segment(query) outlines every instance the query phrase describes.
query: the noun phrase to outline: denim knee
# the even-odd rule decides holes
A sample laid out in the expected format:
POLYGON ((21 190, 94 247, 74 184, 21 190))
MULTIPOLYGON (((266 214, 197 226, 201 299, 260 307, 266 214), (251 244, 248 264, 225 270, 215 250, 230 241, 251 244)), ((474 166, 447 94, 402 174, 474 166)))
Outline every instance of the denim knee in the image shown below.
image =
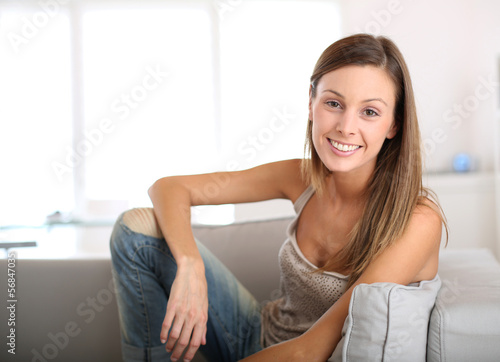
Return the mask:
POLYGON ((126 244, 128 244, 126 240, 126 236, 129 235, 129 232, 123 223, 123 217, 124 213, 122 213, 117 219, 113 227, 112 233, 110 239, 110 246, 111 256, 113 260, 117 253, 124 253, 128 249, 126 244))
POLYGON ((117 252, 124 252, 126 253, 137 249, 144 239, 153 240, 160 240, 164 238, 157 222, 152 208, 136 208, 123 212, 117 219, 114 226, 110 240, 110 248, 112 257, 116 255, 117 252), (138 245, 133 245, 134 243, 138 243, 138 245))
POLYGON ((124 225, 126 225, 131 231, 148 236, 150 236, 154 238, 163 239, 163 234, 160 228, 153 210, 152 208, 134 208, 123 213, 120 217, 124 225))

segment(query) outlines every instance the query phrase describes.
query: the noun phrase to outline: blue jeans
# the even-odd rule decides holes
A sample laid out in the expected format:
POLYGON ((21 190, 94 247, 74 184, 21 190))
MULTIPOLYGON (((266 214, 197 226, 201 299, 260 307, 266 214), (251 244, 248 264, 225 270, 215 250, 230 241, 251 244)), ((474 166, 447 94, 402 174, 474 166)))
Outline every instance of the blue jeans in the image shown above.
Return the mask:
MULTIPOLYGON (((161 326, 165 316, 168 296, 177 271, 176 262, 165 240, 132 231, 123 221, 123 214, 115 224, 110 243, 113 267, 113 274, 116 287, 122 340, 122 352, 124 361, 169 361, 169 355, 160 341, 161 326)), ((237 361, 262 349, 260 342, 261 318, 261 309, 259 304, 251 294, 245 289, 225 266, 202 244, 196 241, 205 265, 208 293, 208 302, 207 343, 199 349, 208 361, 237 361)))

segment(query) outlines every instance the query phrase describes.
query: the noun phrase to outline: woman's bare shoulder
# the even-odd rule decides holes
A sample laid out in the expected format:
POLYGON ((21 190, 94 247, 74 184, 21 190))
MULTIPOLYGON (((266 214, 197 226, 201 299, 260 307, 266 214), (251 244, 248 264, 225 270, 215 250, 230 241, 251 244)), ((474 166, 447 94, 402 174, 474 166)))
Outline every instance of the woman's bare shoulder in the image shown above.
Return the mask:
POLYGON ((413 212, 413 222, 422 224, 435 229, 441 229, 443 222, 445 218, 440 207, 433 198, 426 196, 422 196, 418 203, 413 212))
POLYGON ((287 199, 291 200, 293 203, 301 195, 308 186, 307 182, 302 175, 301 169, 302 159, 291 159, 289 160, 279 161, 269 165, 273 168, 273 173, 277 176, 277 181, 280 185, 287 199))

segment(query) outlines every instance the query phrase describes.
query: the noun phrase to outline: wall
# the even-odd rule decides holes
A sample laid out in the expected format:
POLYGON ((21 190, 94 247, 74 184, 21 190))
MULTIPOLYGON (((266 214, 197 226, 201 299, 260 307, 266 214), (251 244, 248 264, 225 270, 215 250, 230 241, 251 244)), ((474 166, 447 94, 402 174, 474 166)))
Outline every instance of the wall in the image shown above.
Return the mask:
POLYGON ((462 0, 419 1, 409 0, 359 0, 355 1, 341 0, 344 36, 360 31, 389 36, 399 46, 407 61, 413 81, 424 144, 427 151, 426 164, 428 171, 450 171, 452 157, 459 152, 466 152, 476 156, 478 169, 482 171, 492 171, 494 167, 494 117, 495 99, 498 95, 497 60, 500 53, 500 43, 497 38, 500 33, 500 2, 489 0, 470 1, 462 0))
MULTIPOLYGON (((409 67, 413 82, 425 153, 426 176, 425 183, 436 191, 448 218, 450 229, 449 248, 487 247, 500 257, 500 226, 496 225, 500 215, 500 205, 495 205, 495 178, 492 172, 497 168, 496 185, 497 200, 500 200, 499 153, 500 126, 497 108, 499 104, 498 70, 500 55, 500 3, 492 0, 467 1, 463 0, 442 0, 438 1, 422 0, 340 0, 343 36, 363 32, 387 36, 394 40, 404 55, 409 67), (450 174, 453 156, 460 152, 470 153, 475 159, 476 172, 467 174, 450 174)), ((269 215, 280 216, 294 214, 291 205, 283 201, 273 201, 258 205, 236 205, 236 220, 253 219, 269 215)))

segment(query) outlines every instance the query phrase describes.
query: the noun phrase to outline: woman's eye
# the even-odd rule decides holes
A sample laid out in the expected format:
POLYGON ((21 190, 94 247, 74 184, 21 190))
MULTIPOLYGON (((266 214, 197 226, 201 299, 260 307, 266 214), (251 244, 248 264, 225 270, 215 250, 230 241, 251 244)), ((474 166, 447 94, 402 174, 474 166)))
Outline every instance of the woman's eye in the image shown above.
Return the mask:
POLYGON ((326 103, 330 106, 334 108, 340 108, 340 106, 339 102, 335 101, 327 101, 326 103))
POLYGON ((371 109, 366 109, 364 113, 368 116, 377 116, 378 114, 378 113, 371 109))

